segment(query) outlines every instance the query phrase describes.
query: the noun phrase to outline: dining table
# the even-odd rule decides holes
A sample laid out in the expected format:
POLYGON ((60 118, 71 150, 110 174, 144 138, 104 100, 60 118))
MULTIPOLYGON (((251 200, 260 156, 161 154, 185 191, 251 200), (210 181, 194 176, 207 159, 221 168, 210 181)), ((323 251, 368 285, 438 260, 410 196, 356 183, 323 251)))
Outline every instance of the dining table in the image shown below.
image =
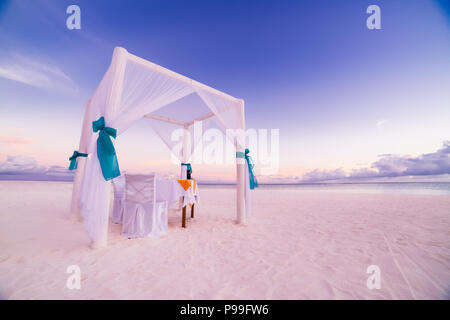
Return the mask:
POLYGON ((186 229, 186 211, 188 205, 191 209, 191 218, 194 218, 194 207, 199 201, 199 194, 198 190, 197 181, 193 179, 173 179, 161 177, 156 177, 156 201, 167 201, 169 206, 177 202, 181 202, 182 212, 182 227, 186 229))

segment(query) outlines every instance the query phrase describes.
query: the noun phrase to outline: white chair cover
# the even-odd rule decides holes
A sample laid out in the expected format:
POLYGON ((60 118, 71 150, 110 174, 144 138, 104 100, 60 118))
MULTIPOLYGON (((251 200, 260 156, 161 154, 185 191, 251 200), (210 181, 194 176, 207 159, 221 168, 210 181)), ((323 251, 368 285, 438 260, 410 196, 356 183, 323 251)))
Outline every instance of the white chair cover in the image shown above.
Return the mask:
POLYGON ((122 175, 114 179, 113 178, 114 195, 113 210, 111 221, 114 223, 122 224, 123 210, 123 201, 125 197, 125 177, 123 173, 122 175))
POLYGON ((167 201, 156 201, 155 174, 147 175, 135 175, 125 174, 125 197, 123 204, 122 234, 128 238, 147 237, 157 237, 167 232, 168 222, 168 208, 167 201))

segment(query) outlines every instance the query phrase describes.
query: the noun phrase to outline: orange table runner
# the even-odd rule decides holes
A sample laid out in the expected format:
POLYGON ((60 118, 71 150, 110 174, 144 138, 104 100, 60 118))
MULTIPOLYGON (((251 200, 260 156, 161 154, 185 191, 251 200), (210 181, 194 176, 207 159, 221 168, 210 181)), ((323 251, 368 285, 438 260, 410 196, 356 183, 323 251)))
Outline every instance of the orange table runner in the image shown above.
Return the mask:
POLYGON ((193 192, 195 192, 196 186, 196 180, 192 180, 194 179, 190 180, 177 180, 186 192, 192 185, 192 181, 193 183, 193 192))

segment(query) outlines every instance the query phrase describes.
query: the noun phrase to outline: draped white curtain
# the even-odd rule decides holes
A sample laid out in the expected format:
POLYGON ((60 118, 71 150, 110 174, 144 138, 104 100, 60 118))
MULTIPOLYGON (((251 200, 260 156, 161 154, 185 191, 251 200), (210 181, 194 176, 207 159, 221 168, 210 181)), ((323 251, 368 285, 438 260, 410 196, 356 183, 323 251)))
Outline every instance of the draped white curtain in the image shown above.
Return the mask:
POLYGON ((186 161, 192 161, 192 157, 198 145, 201 141, 203 134, 211 125, 212 119, 202 120, 201 124, 197 124, 197 126, 201 125, 201 129, 193 124, 186 128, 182 125, 170 123, 154 119, 145 119, 149 125, 161 139, 164 143, 172 152, 173 156, 181 162, 185 161, 181 146, 183 130, 187 130, 188 142, 186 150, 186 161))
MULTIPOLYGON (((82 134, 86 147, 86 151, 89 155, 81 167, 84 172, 76 173, 81 175, 80 186, 74 186, 74 192, 73 196, 80 209, 86 231, 91 240, 98 242, 104 241, 108 223, 111 191, 110 182, 104 180, 97 155, 97 141, 98 133, 93 133, 92 122, 104 115, 105 121, 105 126, 115 128, 118 136, 140 119, 157 111, 158 116, 180 119, 178 124, 152 119, 147 119, 150 125, 166 144, 169 148, 173 149, 174 141, 171 136, 175 128, 184 128, 190 132, 192 138, 194 128, 193 124, 199 114, 207 116, 211 114, 204 125, 212 121, 225 133, 225 129, 245 129, 243 111, 243 101, 224 94, 162 68, 130 54, 124 48, 115 48, 111 64, 94 94, 90 100, 86 111, 82 134), (202 106, 193 106, 175 102, 195 93, 200 99, 202 106)), ((197 140, 191 142, 190 155, 201 137, 196 136, 197 140)), ((245 142, 240 141, 238 147, 243 150, 245 142)), ((120 153, 118 159, 120 167, 120 153)), ((183 158, 178 154, 179 160, 183 158)))

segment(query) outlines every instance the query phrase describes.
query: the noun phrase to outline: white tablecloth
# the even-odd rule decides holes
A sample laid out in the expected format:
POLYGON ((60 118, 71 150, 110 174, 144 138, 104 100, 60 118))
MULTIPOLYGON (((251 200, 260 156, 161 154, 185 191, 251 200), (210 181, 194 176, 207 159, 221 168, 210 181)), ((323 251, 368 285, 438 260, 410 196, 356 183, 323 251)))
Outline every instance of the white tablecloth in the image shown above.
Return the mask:
POLYGON ((179 198, 183 196, 184 190, 180 184, 176 180, 161 178, 158 177, 156 180, 156 201, 168 201, 169 206, 180 199, 179 198))
POLYGON ((162 178, 158 177, 156 180, 156 201, 168 201, 169 206, 178 201, 182 197, 184 196, 184 201, 183 206, 195 203, 199 201, 198 186, 195 189, 195 191, 191 190, 191 188, 185 191, 184 189, 177 180, 162 178))

